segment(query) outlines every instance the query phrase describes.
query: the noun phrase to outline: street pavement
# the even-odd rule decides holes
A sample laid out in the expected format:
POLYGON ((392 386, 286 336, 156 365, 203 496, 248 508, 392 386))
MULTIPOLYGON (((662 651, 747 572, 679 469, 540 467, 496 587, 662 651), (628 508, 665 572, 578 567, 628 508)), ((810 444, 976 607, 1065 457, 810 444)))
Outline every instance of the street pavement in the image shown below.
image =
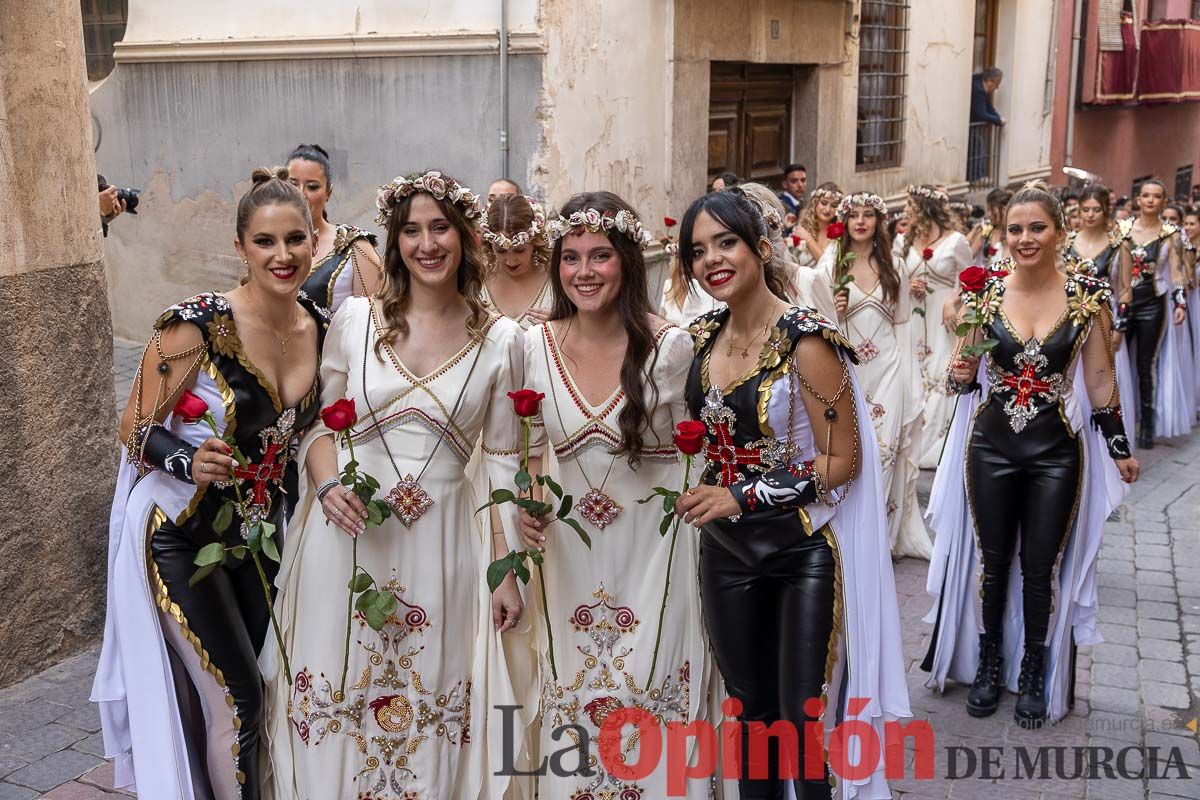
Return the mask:
MULTIPOLYGON (((917 667, 928 645, 930 626, 920 621, 931 605, 924 589, 927 562, 906 559, 896 564, 896 581, 914 717, 929 720, 936 735, 934 780, 914 780, 912 747, 905 756, 906 778, 891 783, 897 797, 906 800, 1161 800, 1200 798, 1200 748, 1195 730, 1200 704, 1200 432, 1139 454, 1143 472, 1125 504, 1106 525, 1099 563, 1101 645, 1081 649, 1077 665, 1077 700, 1074 712, 1059 724, 1036 731, 1023 730, 1012 721, 1013 697, 1005 697, 997 714, 984 720, 971 718, 964 712, 965 687, 953 687, 942 696, 924 687, 925 674, 917 667), (1067 776, 1073 774, 1075 748, 1092 747, 1095 758, 1103 758, 1103 747, 1124 758, 1110 760, 1114 774, 1062 779, 1053 777, 1056 751, 1046 750, 1051 776, 1044 779, 1016 776, 1022 746, 1033 761, 1041 748, 1064 748, 1067 776), (971 776, 947 780, 950 747, 966 748, 979 755, 985 747, 997 748, 999 767, 985 778, 979 762, 971 776), (1180 780, 1179 762, 1189 777, 1180 780)), ((92 800, 127 796, 112 791, 111 765, 104 761, 98 713, 87 700, 98 651, 92 649, 0 692, 0 800, 92 800)), ((123 409, 141 350, 140 344, 115 341, 117 407, 123 409)), ((933 475, 922 476, 922 503, 933 475)), ((959 773, 965 770, 963 751, 957 751, 959 773)))

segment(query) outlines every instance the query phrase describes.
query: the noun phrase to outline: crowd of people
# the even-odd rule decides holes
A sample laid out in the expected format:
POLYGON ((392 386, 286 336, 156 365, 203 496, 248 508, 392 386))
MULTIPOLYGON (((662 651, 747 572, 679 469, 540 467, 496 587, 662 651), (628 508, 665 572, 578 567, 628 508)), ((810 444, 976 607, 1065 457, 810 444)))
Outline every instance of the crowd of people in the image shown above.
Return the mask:
MULTIPOLYGON (((670 273, 655 309, 644 252, 657 238, 633 205, 608 191, 581 191, 550 210, 505 179, 481 196, 437 170, 396 177, 378 189, 381 237, 329 218, 334 175, 321 147, 300 144, 276 170, 257 169, 233 221, 244 278, 172 305, 155 322, 121 425, 122 463, 112 512, 107 626, 94 689, 118 783, 153 798, 550 798, 646 800, 667 796, 668 762, 634 779, 590 751, 611 714, 640 709, 656 724, 737 721, 745 767, 727 785, 742 798, 817 797, 890 797, 882 767, 844 778, 812 751, 808 735, 756 748, 752 724, 862 721, 875 728, 910 715, 892 559, 929 558, 932 640, 923 664, 933 689, 963 683, 970 715, 994 714, 1006 688, 1016 693, 1014 718, 1032 728, 1069 713, 1075 646, 1096 643, 1095 562, 1102 523, 1137 473, 1121 403, 1133 403, 1140 447, 1189 429, 1197 414, 1195 252, 1200 216, 1180 210, 1172 223, 1160 182, 1141 186, 1136 219, 1117 220, 1108 190, 1094 185, 1079 195, 1079 229, 1070 229, 1060 197, 1040 184, 994 193, 979 225, 937 185, 913 185, 899 214, 877 195, 822 182, 808 195, 806 169, 788 167, 781 192, 725 174, 666 226, 670 273), (920 468, 938 468, 929 507, 932 542, 915 495, 920 468)), ((629 763, 648 750, 629 727, 617 746, 629 763)), ((714 781, 697 774, 686 781, 686 797, 710 798, 714 781)))

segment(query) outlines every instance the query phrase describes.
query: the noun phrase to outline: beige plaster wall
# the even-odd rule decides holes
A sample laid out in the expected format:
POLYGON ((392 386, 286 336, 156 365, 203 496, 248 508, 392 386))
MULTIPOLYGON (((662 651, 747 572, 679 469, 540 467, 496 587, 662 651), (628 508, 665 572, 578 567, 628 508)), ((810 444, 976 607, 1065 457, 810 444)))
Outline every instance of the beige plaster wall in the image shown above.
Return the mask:
POLYGON ((1050 0, 1002 0, 1000 5, 996 60, 1005 77, 995 99, 997 109, 1008 121, 1001 135, 1000 182, 1021 182, 1037 177, 1046 177, 1050 168, 1050 149, 1053 121, 1052 108, 1045 103, 1047 62, 1051 54, 1051 41, 1054 18, 1050 0))

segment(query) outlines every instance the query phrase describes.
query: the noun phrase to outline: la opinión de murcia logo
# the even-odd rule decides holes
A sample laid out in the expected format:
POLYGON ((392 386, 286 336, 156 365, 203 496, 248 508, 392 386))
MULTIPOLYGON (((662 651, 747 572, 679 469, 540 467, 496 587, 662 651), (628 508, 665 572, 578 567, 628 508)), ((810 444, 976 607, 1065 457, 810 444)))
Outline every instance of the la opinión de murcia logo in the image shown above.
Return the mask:
MULTIPOLYGON (((824 779, 826 759, 833 774, 842 780, 865 780, 883 764, 887 780, 913 779, 1058 779, 1191 780, 1181 748, 1080 746, 946 747, 946 775, 935 775, 936 734, 927 720, 890 721, 883 724, 883 742, 870 722, 853 718, 870 705, 867 698, 851 698, 847 708, 849 718, 827 731, 819 720, 804 723, 800 730, 791 722, 741 722, 742 703, 730 697, 721 704, 726 718, 714 727, 709 721, 659 723, 647 710, 636 706, 614 708, 604 719, 597 736, 599 762, 610 776, 623 781, 640 781, 656 771, 665 757, 668 798, 685 796, 687 781, 715 777, 725 780, 767 778, 767 756, 771 739, 778 742, 780 778, 824 779), (635 761, 622 754, 623 733, 633 727, 638 733, 638 750, 635 761), (905 772, 906 744, 911 740, 915 757, 910 775, 905 772), (800 764, 799 737, 804 736, 804 764, 800 764), (743 727, 746 734, 747 752, 743 752, 743 727)), ((591 736, 587 728, 573 723, 557 726, 550 737, 565 744, 527 771, 516 766, 516 742, 520 739, 516 715, 522 705, 496 705, 503 718, 502 762, 494 774, 509 776, 547 775, 593 777, 591 736)), ((825 711, 823 702, 813 697, 804 703, 805 714, 816 719, 825 711)))

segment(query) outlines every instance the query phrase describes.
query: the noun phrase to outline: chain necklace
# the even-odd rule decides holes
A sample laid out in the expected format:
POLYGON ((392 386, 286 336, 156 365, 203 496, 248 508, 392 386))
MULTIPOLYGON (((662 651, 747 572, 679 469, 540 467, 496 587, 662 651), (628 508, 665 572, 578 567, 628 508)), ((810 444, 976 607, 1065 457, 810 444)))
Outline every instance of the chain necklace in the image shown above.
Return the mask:
POLYGON ((290 332, 284 337, 280 337, 259 309, 259 302, 252 284, 247 284, 248 293, 252 301, 250 304, 256 314, 280 345, 282 354, 286 356, 287 350, 287 343, 296 333, 300 319, 293 303, 292 316, 292 324, 290 332))
MULTIPOLYGON (((730 328, 727 339, 726 358, 732 358, 734 350, 738 350, 741 354, 739 357, 744 360, 748 358, 751 350, 754 345, 760 338, 768 335, 774 321, 778 318, 779 314, 773 314, 757 333, 748 341, 745 347, 740 346, 735 344, 733 334, 730 328)), ((778 302, 772 306, 772 312, 776 311, 778 307, 778 302)))

